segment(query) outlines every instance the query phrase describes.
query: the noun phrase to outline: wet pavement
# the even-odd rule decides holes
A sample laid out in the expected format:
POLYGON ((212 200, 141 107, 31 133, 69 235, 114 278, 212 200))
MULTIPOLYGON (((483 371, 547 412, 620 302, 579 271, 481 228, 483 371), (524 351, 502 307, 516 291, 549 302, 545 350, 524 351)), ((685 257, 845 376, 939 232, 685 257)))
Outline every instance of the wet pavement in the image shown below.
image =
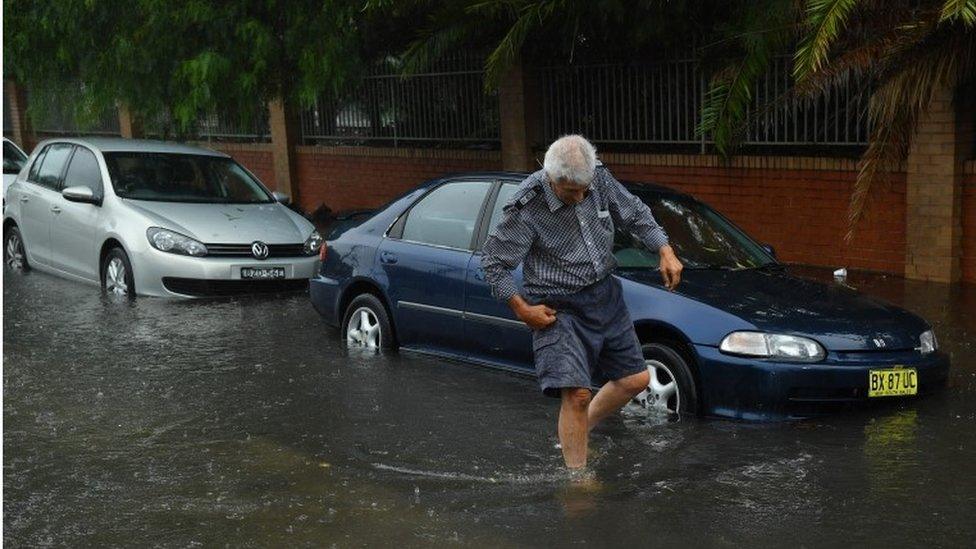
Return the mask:
POLYGON ((673 423, 631 414, 612 419, 594 433, 592 462, 599 484, 586 489, 571 486, 561 472, 555 433, 556 402, 540 396, 533 380, 417 355, 370 356, 346 351, 336 331, 325 328, 304 296, 185 302, 145 298, 128 305, 103 298, 96 288, 39 274, 6 273, 3 285, 3 538, 10 546, 67 545, 209 546, 398 545, 550 546, 561 545, 819 546, 839 544, 969 546, 976 535, 976 286, 949 286, 862 275, 848 282, 920 313, 934 324, 941 346, 952 354, 950 385, 942 394, 918 402, 800 422, 764 424, 689 418, 673 423))

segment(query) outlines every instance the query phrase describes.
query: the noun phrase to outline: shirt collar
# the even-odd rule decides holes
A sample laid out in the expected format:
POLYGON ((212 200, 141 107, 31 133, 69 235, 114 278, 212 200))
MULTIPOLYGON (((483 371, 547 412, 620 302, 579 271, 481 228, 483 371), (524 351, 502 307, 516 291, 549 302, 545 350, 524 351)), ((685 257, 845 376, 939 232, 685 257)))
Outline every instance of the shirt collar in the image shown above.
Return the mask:
POLYGON ((555 212, 566 204, 560 200, 554 191, 547 175, 543 175, 542 180, 543 193, 547 204, 551 212, 555 212))

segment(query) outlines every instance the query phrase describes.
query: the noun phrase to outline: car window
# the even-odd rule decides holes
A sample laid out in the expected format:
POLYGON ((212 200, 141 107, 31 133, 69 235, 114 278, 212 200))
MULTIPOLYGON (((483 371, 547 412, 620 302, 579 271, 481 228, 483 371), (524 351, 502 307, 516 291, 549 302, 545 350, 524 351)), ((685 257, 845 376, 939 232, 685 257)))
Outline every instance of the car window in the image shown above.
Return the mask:
POLYGON ((431 192, 412 207, 405 222, 402 238, 411 241, 469 250, 477 219, 490 186, 488 182, 457 182, 443 185, 431 192))
POLYGON ((53 144, 48 149, 34 181, 40 185, 54 189, 58 187, 60 177, 63 171, 64 166, 73 147, 71 144, 53 144))
POLYGON ((50 148, 50 146, 47 146, 37 154, 30 169, 28 176, 28 181, 35 182, 37 181, 38 172, 45 156, 47 152, 50 148))
POLYGON ((75 186, 82 186, 87 187, 92 190, 93 196, 99 199, 102 198, 103 188, 101 173, 98 162, 94 154, 84 147, 78 147, 69 164, 64 180, 64 187, 75 186))
POLYGON ((262 185, 231 158, 192 154, 123 152, 103 153, 116 196, 130 199, 156 201, 205 203, 271 203, 276 201, 262 185))
POLYGON ((499 190, 497 198, 493 208, 489 223, 489 233, 493 232, 500 220, 505 206, 518 189, 519 185, 514 183, 507 183, 502 185, 499 190))
MULTIPOLYGON (((637 196, 649 206, 655 218, 668 234, 670 244, 687 269, 740 269, 760 267, 773 259, 746 235, 729 223, 711 208, 699 202, 678 197, 660 195, 644 192, 635 192, 637 196)), ((648 250, 632 235, 619 229, 615 235, 614 252, 619 268, 657 268, 659 263, 657 252, 648 250)))
POLYGON ((18 174, 25 164, 27 159, 25 155, 15 146, 10 141, 4 141, 3 146, 3 174, 18 174))

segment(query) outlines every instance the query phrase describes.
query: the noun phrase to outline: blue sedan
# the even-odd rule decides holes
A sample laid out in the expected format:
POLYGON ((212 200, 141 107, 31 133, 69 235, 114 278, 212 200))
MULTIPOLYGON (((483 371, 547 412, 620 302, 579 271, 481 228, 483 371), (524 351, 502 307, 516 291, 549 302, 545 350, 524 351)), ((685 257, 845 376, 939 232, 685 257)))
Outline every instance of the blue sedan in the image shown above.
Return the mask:
MULTIPOLYGON (((629 190, 651 207, 685 266, 682 282, 675 292, 666 291, 657 268, 658 256, 642 247, 631 235, 617 231, 614 249, 625 299, 643 348, 652 382, 634 403, 666 414, 688 413, 757 420, 804 417, 851 405, 916 397, 944 386, 949 367, 948 357, 940 351, 930 326, 918 316, 840 285, 824 284, 790 275, 769 247, 759 244, 716 211, 692 197, 661 186, 628 184, 629 190)), ((525 174, 511 173, 470 173, 429 181, 380 209, 359 224, 333 233, 324 248, 320 271, 310 284, 311 301, 327 323, 337 327, 349 345, 374 349, 400 348, 528 374, 534 373, 530 328, 516 319, 505 303, 493 299, 481 268, 482 244, 525 174)))

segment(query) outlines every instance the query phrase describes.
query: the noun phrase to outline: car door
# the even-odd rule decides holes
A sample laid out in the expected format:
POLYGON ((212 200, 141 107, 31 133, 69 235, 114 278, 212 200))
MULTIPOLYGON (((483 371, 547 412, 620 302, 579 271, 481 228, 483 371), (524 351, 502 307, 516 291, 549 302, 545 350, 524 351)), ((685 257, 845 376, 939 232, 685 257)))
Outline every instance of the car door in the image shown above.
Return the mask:
MULTIPOLYGON (((500 221, 503 207, 518 188, 518 182, 506 181, 500 183, 485 211, 490 212, 479 236, 476 251, 472 254, 466 274, 465 303, 465 338, 473 344, 472 351, 478 353, 482 358, 511 367, 532 369, 531 332, 527 325, 517 319, 507 304, 494 298, 486 281, 481 264, 483 255, 481 249, 487 236, 500 221)), ((518 265, 514 273, 517 286, 521 291, 522 266, 518 265)))
POLYGON ((66 163, 74 146, 66 143, 54 143, 45 148, 35 161, 37 169, 32 166, 22 193, 17 199, 20 201, 20 225, 26 247, 32 261, 50 267, 52 260, 50 230, 52 210, 60 196, 58 189, 66 163))
POLYGON ((62 271, 92 280, 98 280, 98 256, 96 248, 95 233, 97 222, 102 213, 100 204, 104 194, 102 171, 97 158, 93 151, 83 146, 76 146, 64 174, 61 189, 78 186, 87 187, 91 190, 98 203, 94 204, 69 201, 59 194, 52 208, 51 229, 51 248, 52 266, 62 271))
POLYGON ((436 187, 419 199, 393 226, 380 246, 377 256, 379 277, 385 278, 396 324, 397 337, 402 345, 425 347, 444 351, 463 352, 467 347, 464 340, 463 315, 465 279, 472 252, 475 231, 491 186, 490 181, 448 181, 436 187))

